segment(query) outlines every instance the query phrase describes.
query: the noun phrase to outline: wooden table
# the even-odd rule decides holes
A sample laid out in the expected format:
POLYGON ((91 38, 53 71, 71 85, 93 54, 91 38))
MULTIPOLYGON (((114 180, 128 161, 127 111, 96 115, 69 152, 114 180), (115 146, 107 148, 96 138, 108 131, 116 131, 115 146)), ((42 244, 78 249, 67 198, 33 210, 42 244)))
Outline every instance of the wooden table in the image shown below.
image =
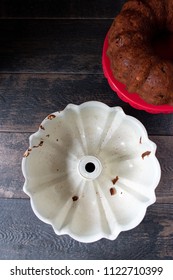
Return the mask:
POLYGON ((139 111, 120 100, 110 88, 103 74, 101 60, 104 39, 114 17, 120 9, 124 1, 106 0, 81 1, 73 0, 65 0, 61 1, 53 0, 46 1, 36 0, 13 0, 9 1, 3 0, 0 4, 0 259, 173 259, 173 143, 173 114, 164 114, 152 115, 143 111, 139 111), (90 100, 97 100, 105 103, 110 106, 121 106, 125 112, 139 119, 147 129, 150 138, 158 145, 157 156, 161 164, 162 174, 160 183, 156 190, 157 202, 148 208, 146 216, 139 226, 130 231, 122 232, 116 240, 112 241, 104 239, 97 242, 86 244, 77 242, 68 236, 56 236, 51 226, 40 221, 34 214, 31 208, 29 199, 22 190, 24 180, 21 170, 22 155, 28 146, 28 136, 37 130, 40 123, 49 113, 61 110, 69 103, 79 104, 90 100))

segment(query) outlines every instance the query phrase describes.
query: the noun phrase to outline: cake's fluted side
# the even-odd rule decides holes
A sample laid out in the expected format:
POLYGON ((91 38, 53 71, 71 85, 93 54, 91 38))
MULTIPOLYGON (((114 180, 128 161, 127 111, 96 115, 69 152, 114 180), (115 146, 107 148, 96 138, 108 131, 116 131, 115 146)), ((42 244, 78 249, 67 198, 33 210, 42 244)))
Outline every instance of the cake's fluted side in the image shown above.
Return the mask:
POLYGON ((131 0, 125 3, 120 13, 114 20, 108 34, 108 49, 107 54, 110 60, 112 72, 116 79, 126 85, 126 88, 129 93, 137 93, 145 101, 150 104, 159 105, 166 104, 173 105, 173 81, 172 77, 173 73, 173 64, 171 60, 160 58, 155 52, 153 45, 153 41, 156 35, 164 30, 172 31, 173 27, 173 14, 170 13, 171 0, 157 1, 131 0))

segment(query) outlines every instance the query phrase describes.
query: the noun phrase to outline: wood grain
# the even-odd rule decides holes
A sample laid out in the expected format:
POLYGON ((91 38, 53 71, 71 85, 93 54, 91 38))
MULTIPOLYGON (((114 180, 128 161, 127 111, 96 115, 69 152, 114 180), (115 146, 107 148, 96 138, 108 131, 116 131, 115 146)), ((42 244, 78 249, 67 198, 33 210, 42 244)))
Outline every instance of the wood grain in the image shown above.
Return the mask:
MULTIPOLYGON (((22 189, 24 181, 21 169, 21 163, 22 157, 25 151, 29 145, 29 133, 1 133, 0 142, 0 172, 1 176, 0 185, 0 197, 11 198, 26 198, 27 196, 23 193, 22 189)), ((157 197, 157 201, 161 203, 173 203, 173 176, 172 178, 173 170, 172 145, 173 141, 173 136, 168 137, 162 136, 151 136, 150 139, 154 141, 158 146, 157 152, 157 156, 161 166, 162 171, 162 175, 160 183, 157 188, 156 193, 157 197)))
POLYGON ((42 222, 36 217, 31 209, 30 204, 28 200, 8 199, 0 199, 0 259, 115 259, 173 259, 173 251, 169 249, 173 248, 173 230, 172 226, 173 210, 173 205, 156 203, 148 208, 146 216, 140 225, 130 231, 122 232, 117 239, 113 241, 102 239, 100 241, 88 244, 78 242, 65 235, 61 236, 55 235, 51 226, 42 222))
POLYGON ((41 72, 45 72, 88 73, 102 73, 101 61, 103 44, 106 34, 113 20, 83 20, 79 22, 79 20, 32 20, 22 19, 20 20, 0 20, 0 72, 18 72, 41 72))
POLYGON ((115 16, 119 11, 125 0, 102 0, 98 1, 72 0, 59 1, 55 0, 0 0, 0 7, 0 141, 0 259, 114 259, 173 259, 173 228, 172 224, 173 216, 173 159, 172 155, 173 139, 173 114, 164 115, 160 114, 154 115, 134 109, 120 100, 110 88, 103 74, 102 65, 102 50, 105 37, 115 16), (105 239, 89 244, 80 243, 67 236, 56 236, 51 226, 40 221, 33 213, 28 197, 23 191, 24 178, 21 169, 21 162, 23 153, 28 147, 28 141, 29 135, 37 130, 41 122, 48 114, 62 110, 70 103, 79 104, 90 100, 100 101, 110 106, 121 106, 127 114, 134 116, 142 122, 148 131, 150 139, 157 144, 157 154, 162 170, 161 180, 156 190, 157 202, 148 208, 146 216, 140 225, 129 232, 122 232, 114 242, 105 239))
POLYGON ((114 17, 120 9, 125 0, 116 1, 114 0, 99 0, 101 1, 94 0, 90 1, 82 0, 65 0, 61 1, 53 0, 24 0, 26 1, 18 0, 0 0, 0 18, 21 18, 25 17, 39 18, 41 17, 48 18, 103 18, 114 17))
POLYGON ((150 135, 173 135, 173 114, 158 114, 154 115, 134 109, 126 103, 121 101, 115 93, 110 88, 107 81, 102 74, 98 75, 74 74, 49 74, 1 74, 0 77, 0 131, 27 132, 34 132, 38 127, 41 122, 47 115, 56 111, 63 110, 69 103, 80 104, 87 101, 94 100, 100 101, 110 106, 120 106, 124 109, 125 113, 134 116, 142 122, 150 135))

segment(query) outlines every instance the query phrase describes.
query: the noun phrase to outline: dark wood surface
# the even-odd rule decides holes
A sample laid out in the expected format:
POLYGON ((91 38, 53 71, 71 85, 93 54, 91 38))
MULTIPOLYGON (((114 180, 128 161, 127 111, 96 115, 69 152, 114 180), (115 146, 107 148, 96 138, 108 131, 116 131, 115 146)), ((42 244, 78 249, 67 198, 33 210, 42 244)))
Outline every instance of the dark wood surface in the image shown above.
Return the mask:
POLYGON ((68 0, 60 1, 52 0, 48 1, 34 0, 0 0, 0 7, 0 259, 173 259, 173 143, 173 114, 162 114, 154 115, 134 109, 119 99, 116 94, 112 92, 103 74, 101 61, 102 49, 105 36, 114 17, 120 9, 124 1, 103 0, 88 1, 68 0), (147 213, 141 224, 131 231, 123 232, 113 241, 104 239, 90 244, 79 243, 68 236, 59 236, 55 235, 52 228, 38 219, 34 214, 31 208, 29 199, 22 189, 24 180, 21 170, 21 162, 23 153, 28 146, 28 139, 30 134, 36 131, 42 120, 50 113, 61 110, 69 103, 79 104, 91 100, 97 100, 105 103, 110 106, 121 106, 125 112, 139 119, 145 126, 149 134, 150 139, 158 145, 157 154, 162 170, 161 180, 156 190, 157 202, 147 209, 147 213))

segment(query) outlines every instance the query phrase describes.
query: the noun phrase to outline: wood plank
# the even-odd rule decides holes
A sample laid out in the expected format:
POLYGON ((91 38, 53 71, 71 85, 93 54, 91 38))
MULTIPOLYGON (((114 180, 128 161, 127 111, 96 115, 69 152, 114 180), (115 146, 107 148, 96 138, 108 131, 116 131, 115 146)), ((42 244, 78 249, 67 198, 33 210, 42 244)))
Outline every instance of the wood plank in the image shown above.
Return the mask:
POLYGON ((159 161, 161 168, 161 179, 159 184, 156 190, 156 193, 157 201, 161 203, 168 202, 173 202, 173 159, 172 155, 173 143, 173 137, 168 137, 150 136, 150 139, 154 142, 155 142, 157 146, 156 155, 159 161), (164 191, 165 188, 165 193, 164 191))
POLYGON ((154 115, 134 109, 126 103, 122 102, 110 88, 107 81, 102 74, 98 75, 82 75, 76 74, 71 75, 57 74, 0 74, 0 109, 1 113, 0 118, 0 131, 34 132, 43 119, 50 113, 57 111, 63 110, 69 103, 80 104, 87 101, 94 100, 100 101, 110 106, 120 106, 124 109, 125 113, 134 116, 142 122, 146 128, 149 134, 156 135, 173 135, 173 114, 159 114, 154 115))
POLYGON ((121 233, 116 240, 112 241, 104 239, 90 244, 80 243, 66 235, 60 236, 55 235, 51 226, 42 222, 36 217, 31 209, 29 201, 20 199, 0 199, 0 259, 114 259, 162 259, 173 259, 173 237, 172 239, 173 229, 172 223, 173 215, 173 205, 161 204, 157 203, 149 207, 142 223, 130 231, 124 232, 121 233))
POLYGON ((28 145, 28 133, 27 135, 23 134, 13 134, 9 133, 7 134, 0 134, 0 197, 15 198, 27 198, 22 189, 24 182, 24 178, 21 171, 21 162, 23 155, 23 153, 28 145))
POLYGON ((65 0, 61 1, 53 0, 46 1, 48 0, 24 0, 26 1, 18 0, 0 0, 0 17, 6 18, 10 17, 17 18, 29 17, 36 18, 40 17, 51 18, 94 18, 92 17, 99 18, 105 18, 114 17, 115 15, 120 9, 125 0, 113 1, 115 0, 99 0, 101 1, 95 0, 90 1, 80 0, 65 0))
POLYGON ((86 73, 102 73, 101 58, 104 39, 109 28, 112 22, 112 20, 42 20, 24 20, 0 20, 0 71, 1 73, 6 72, 14 73, 15 72, 55 72, 86 73))
MULTIPOLYGON (((0 172, 1 176, 0 185, 0 197, 9 198, 26 198, 27 196, 23 193, 22 189, 24 182, 24 180, 21 169, 21 163, 22 157, 25 151, 29 145, 29 133, 0 133, 0 172)), ((161 166, 162 171, 162 175, 161 180, 156 190, 157 201, 161 203, 173 203, 173 182, 172 178, 173 170, 173 163, 172 150, 173 136, 150 136, 150 139, 154 141, 158 146, 157 152, 157 156, 161 166)))

